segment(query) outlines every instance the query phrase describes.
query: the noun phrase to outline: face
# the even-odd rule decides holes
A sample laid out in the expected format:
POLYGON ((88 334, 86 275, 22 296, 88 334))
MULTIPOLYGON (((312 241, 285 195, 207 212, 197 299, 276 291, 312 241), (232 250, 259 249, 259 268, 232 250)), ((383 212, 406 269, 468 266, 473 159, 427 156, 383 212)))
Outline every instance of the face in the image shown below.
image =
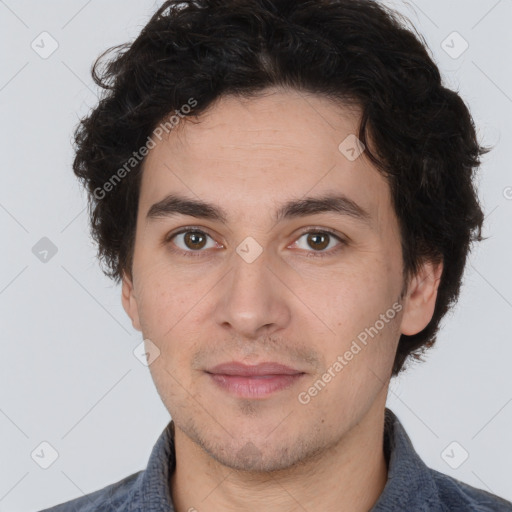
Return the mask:
POLYGON ((336 444, 378 404, 382 408, 400 333, 419 331, 429 321, 429 308, 412 307, 419 289, 408 288, 403 298, 402 260, 398 225, 386 181, 358 150, 352 137, 358 128, 358 112, 321 97, 280 89, 269 89, 266 95, 251 99, 224 97, 196 122, 185 121, 148 152, 143 168, 132 272, 123 282, 123 304, 135 327, 142 331, 149 352, 158 355, 149 366, 155 385, 177 428, 209 456, 227 467, 258 471, 280 470, 314 457, 336 444), (207 203, 211 207, 200 209, 184 201, 207 203), (284 368, 259 363, 275 363, 289 368, 284 368))

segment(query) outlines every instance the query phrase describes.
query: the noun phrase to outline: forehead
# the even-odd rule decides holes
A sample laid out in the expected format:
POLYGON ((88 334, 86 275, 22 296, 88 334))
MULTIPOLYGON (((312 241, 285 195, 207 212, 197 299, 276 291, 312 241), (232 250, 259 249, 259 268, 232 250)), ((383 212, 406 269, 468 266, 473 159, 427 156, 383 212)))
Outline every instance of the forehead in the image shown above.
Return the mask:
MULTIPOLYGON (((231 95, 221 97, 197 118, 190 116, 183 121, 166 137, 168 144, 162 143, 153 153, 160 153, 171 147, 184 150, 178 155, 184 161, 190 159, 207 159, 221 170, 223 158, 231 162, 246 155, 257 157, 260 165, 269 160, 274 164, 278 162, 295 161, 306 158, 306 164, 312 160, 318 161, 317 166, 310 166, 313 171, 325 161, 332 161, 332 155, 337 153, 341 135, 356 134, 361 114, 356 107, 344 106, 326 98, 314 94, 279 88, 269 88, 256 97, 246 98, 231 95)), ((252 162, 243 160, 239 164, 248 167, 252 162)))
POLYGON ((237 220, 247 215, 277 212, 284 203, 295 199, 341 193, 375 216, 389 203, 388 187, 384 179, 362 154, 359 158, 348 158, 344 149, 354 143, 359 126, 359 112, 321 96, 283 89, 269 89, 264 96, 252 98, 229 96, 222 97, 197 119, 191 118, 183 121, 150 151, 144 162, 140 203, 141 211, 145 216, 152 205, 170 193, 174 193, 220 205, 237 220))

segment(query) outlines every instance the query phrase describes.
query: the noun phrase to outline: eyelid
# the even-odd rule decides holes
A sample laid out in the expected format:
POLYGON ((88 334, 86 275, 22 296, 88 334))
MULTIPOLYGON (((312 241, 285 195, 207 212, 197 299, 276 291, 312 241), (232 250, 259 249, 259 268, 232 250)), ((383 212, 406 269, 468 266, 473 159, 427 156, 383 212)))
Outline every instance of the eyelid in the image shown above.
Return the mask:
POLYGON ((309 226, 301 229, 299 236, 309 233, 326 233, 336 237, 342 241, 348 241, 347 237, 346 237, 340 233, 333 229, 319 226, 309 226))
MULTIPOLYGON (((170 241, 174 237, 180 234, 197 231, 206 235, 213 239, 213 236, 210 234, 208 229, 200 226, 196 226, 190 225, 192 226, 184 226, 166 234, 163 240, 164 244, 170 241)), ((218 245, 223 245, 222 243, 218 245)))

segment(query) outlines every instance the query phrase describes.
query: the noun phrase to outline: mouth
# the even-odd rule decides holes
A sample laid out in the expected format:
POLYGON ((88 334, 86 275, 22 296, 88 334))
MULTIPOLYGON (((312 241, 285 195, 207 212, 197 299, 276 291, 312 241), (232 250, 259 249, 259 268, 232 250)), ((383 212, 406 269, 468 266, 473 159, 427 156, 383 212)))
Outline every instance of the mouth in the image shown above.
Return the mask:
POLYGON ((219 388, 225 392, 241 398, 261 399, 279 391, 282 391, 289 388, 298 382, 306 373, 279 363, 269 362, 261 363, 257 365, 246 365, 242 363, 234 362, 229 362, 218 365, 206 371, 210 378, 215 384, 219 388))

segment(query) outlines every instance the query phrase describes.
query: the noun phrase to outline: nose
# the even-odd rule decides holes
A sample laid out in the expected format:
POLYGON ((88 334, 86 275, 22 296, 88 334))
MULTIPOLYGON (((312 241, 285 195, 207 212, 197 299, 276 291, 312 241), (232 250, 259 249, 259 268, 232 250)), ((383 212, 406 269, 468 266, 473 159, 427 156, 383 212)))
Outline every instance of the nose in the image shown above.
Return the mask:
POLYGON ((264 250, 254 261, 250 262, 243 259, 238 253, 234 253, 232 259, 232 269, 219 285, 218 294, 219 299, 215 311, 215 320, 222 328, 231 330, 233 334, 249 339, 256 339, 287 327, 290 321, 291 314, 288 302, 290 295, 288 288, 283 284, 283 276, 280 276, 264 250))

